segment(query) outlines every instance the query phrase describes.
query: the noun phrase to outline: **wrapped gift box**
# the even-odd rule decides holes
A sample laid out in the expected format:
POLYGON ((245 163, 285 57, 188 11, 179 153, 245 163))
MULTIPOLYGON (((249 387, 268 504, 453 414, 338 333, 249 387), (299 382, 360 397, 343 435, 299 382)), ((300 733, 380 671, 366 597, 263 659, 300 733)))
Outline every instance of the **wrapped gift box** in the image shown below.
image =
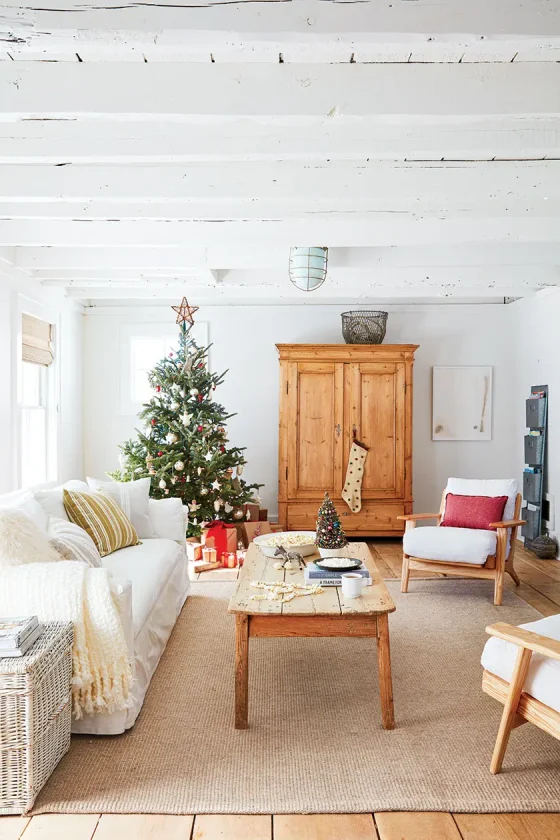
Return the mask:
POLYGON ((259 518, 260 506, 254 503, 247 503, 243 507, 246 522, 258 522, 259 518))

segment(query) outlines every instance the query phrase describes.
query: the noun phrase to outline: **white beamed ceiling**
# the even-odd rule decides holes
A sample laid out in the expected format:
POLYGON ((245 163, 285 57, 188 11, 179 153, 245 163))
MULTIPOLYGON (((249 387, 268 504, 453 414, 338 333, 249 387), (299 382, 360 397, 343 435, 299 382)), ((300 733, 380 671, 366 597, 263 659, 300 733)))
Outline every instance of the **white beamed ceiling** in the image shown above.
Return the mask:
POLYGON ((331 0, 264 0, 260 2, 137 3, 117 0, 84 3, 42 0, 39 9, 4 0, 0 22, 0 274, 65 289, 68 296, 86 304, 172 299, 183 294, 203 303, 283 302, 504 301, 560 284, 560 0, 441 0, 338 2, 331 0), (329 271, 326 283, 314 294, 299 293, 288 281, 289 245, 328 245, 329 271))

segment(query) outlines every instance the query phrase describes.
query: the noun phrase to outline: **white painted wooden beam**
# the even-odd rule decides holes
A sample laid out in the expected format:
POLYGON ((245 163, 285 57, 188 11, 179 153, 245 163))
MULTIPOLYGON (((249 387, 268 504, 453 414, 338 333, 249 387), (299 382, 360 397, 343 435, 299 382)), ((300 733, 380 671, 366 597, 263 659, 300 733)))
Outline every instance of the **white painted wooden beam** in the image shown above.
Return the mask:
MULTIPOLYGON (((149 278, 155 275, 181 278, 191 276, 199 267, 218 266, 234 270, 285 269, 287 262, 288 252, 285 246, 262 244, 257 238, 249 248, 235 240, 219 241, 210 248, 159 247, 103 247, 83 248, 66 245, 59 247, 23 247, 10 249, 16 265, 25 270, 34 272, 41 279, 121 279, 149 278)), ((533 243, 511 241, 495 243, 481 242, 449 245, 443 242, 429 245, 411 245, 343 248, 329 247, 329 268, 369 271, 382 268, 428 266, 435 267, 480 267, 527 266, 529 271, 538 272, 540 267, 560 265, 560 241, 547 242, 542 239, 533 243)))
MULTIPOLYGON (((429 266, 356 269, 340 268, 329 266, 326 283, 330 289, 336 288, 338 292, 346 291, 353 295, 371 291, 377 287, 412 290, 426 286, 443 290, 469 290, 494 289, 497 293, 504 289, 509 293, 513 288, 518 291, 560 285, 560 267, 543 267, 536 273, 531 266, 501 267, 433 267, 429 266)), ((285 269, 253 270, 231 270, 220 273, 218 282, 213 281, 214 272, 198 272, 189 277, 131 277, 127 278, 111 277, 92 279, 41 279, 42 285, 84 289, 126 289, 144 288, 157 290, 171 286, 185 285, 193 287, 219 285, 225 290, 245 288, 249 292, 259 289, 284 288, 288 282, 288 273, 285 269)))
POLYGON ((466 64, 444 65, 237 65, 233 73, 230 65, 146 64, 68 64, 0 61, 0 120, 7 121, 30 117, 71 118, 93 114, 96 119, 137 119, 159 121, 163 116, 192 123, 211 122, 227 123, 230 119, 250 118, 288 125, 313 125, 331 119, 338 121, 373 121, 407 123, 440 117, 456 121, 499 115, 556 116, 560 115, 560 65, 556 63, 470 65, 466 64))
POLYGON ((560 201, 560 161, 531 162, 393 163, 377 162, 335 162, 310 165, 290 162, 274 163, 204 164, 189 166, 40 166, 0 166, 0 216, 5 217, 136 218, 184 219, 275 218, 295 217, 302 213, 329 212, 379 213, 406 212, 420 215, 431 211, 444 216, 451 211, 489 215, 532 211, 536 215, 560 214, 554 203, 560 201), (44 203, 52 203, 51 209, 43 210, 44 203))
POLYGON ((388 220, 356 214, 335 214, 302 218, 272 221, 157 221, 149 220, 81 221, 57 220, 0 220, 0 245, 65 247, 69 245, 92 248, 109 247, 187 246, 208 248, 221 242, 235 242, 237 246, 250 249, 256 242, 278 248, 302 244, 326 244, 331 247, 351 247, 392 245, 453 244, 472 242, 512 241, 527 242, 555 242, 560 240, 560 218, 528 217, 503 218, 423 219, 402 218, 399 214, 388 220))
POLYGON ((26 38, 38 37, 41 32, 73 35, 78 32, 101 31, 104 36, 113 31, 117 46, 124 33, 132 40, 135 33, 159 33, 162 38, 182 30, 195 43, 211 33, 244 33, 246 39, 278 40, 279 34, 295 43, 316 38, 330 39, 351 33, 357 40, 375 35, 379 38, 396 33, 433 37, 451 37, 461 33, 480 33, 480 37, 498 34, 502 38, 512 34, 519 37, 560 35, 560 14, 556 3, 538 0, 526 4, 520 0, 469 0, 449 0, 436 4, 428 0, 418 0, 413 4, 368 0, 356 5, 311 0, 295 3, 266 2, 258 5, 240 0, 234 4, 218 4, 201 0, 186 4, 180 0, 170 0, 165 4, 142 5, 130 0, 94 0, 85 5, 79 0, 42 0, 40 7, 22 6, 20 0, 3 0, 3 25, 26 38))
POLYGON ((276 161, 287 160, 308 162, 344 160, 408 159, 413 160, 490 160, 494 158, 529 159, 560 156, 560 119, 548 118, 507 117, 467 122, 456 127, 438 120, 419 126, 341 124, 336 120, 325 120, 321 126, 273 126, 253 121, 232 121, 226 125, 190 125, 179 122, 102 121, 76 118, 67 120, 25 120, 15 123, 0 123, 0 163, 149 164, 173 165, 211 162, 276 161))

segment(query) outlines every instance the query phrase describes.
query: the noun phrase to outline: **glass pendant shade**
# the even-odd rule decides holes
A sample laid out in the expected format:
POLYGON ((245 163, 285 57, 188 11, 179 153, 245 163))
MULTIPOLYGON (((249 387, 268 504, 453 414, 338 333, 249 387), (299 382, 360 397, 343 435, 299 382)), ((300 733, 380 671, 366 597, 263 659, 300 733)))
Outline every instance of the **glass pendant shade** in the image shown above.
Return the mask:
POLYGON ((299 289, 305 291, 312 291, 320 287, 325 282, 327 271, 328 251, 327 247, 292 247, 290 251, 289 268, 289 276, 292 283, 299 289))

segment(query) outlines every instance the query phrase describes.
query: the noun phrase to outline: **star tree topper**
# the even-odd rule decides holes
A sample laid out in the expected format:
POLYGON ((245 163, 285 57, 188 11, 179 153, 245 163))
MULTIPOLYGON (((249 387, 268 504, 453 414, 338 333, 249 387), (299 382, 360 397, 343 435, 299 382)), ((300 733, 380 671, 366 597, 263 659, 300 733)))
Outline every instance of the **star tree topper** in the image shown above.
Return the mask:
POLYGON ((198 311, 199 307, 190 307, 185 296, 183 298, 180 305, 171 307, 177 314, 176 324, 181 324, 186 321, 190 324, 191 328, 194 324, 193 314, 198 311))

